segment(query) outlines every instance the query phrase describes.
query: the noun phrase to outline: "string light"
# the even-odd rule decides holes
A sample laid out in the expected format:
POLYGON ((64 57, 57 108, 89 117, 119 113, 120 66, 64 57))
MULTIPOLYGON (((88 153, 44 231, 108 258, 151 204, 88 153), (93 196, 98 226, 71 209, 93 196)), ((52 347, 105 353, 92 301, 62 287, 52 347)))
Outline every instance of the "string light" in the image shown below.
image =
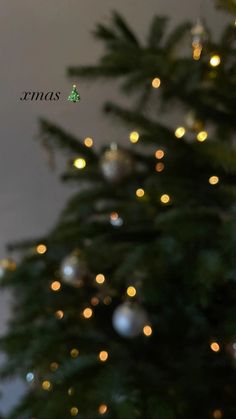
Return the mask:
POLYGON ((134 131, 130 133, 130 142, 133 143, 137 143, 139 141, 139 137, 140 137, 138 132, 136 131, 134 131))
POLYGON ((99 357, 100 361, 102 362, 106 362, 108 358, 108 356, 109 356, 107 351, 103 350, 101 352, 100 350, 99 357))
POLYGON ((105 276, 102 274, 97 274, 95 280, 98 284, 103 284, 105 281, 105 276))
POLYGON ((91 303, 91 305, 96 306, 99 304, 99 299, 96 297, 92 297, 90 301, 91 303))
POLYGON ((83 312, 83 317, 87 319, 91 318, 93 314, 93 310, 90 308, 88 307, 84 309, 83 312))
POLYGON ((152 335, 152 329, 150 325, 145 325, 143 329, 143 331, 144 335, 148 337, 152 335))
POLYGON ((145 192, 142 188, 138 188, 136 191, 136 196, 140 198, 144 196, 145 192))
POLYGON ((166 204, 170 202, 170 196, 168 194, 164 194, 160 197, 160 201, 164 204, 166 204))
POLYGON ((157 77, 153 79, 152 82, 152 87, 156 89, 158 89, 160 87, 161 83, 161 82, 160 78, 157 77))
POLYGON ((203 142, 207 139, 208 135, 209 134, 205 131, 200 131, 197 135, 197 139, 199 142, 203 142))
POLYGON ((216 411, 215 409, 212 415, 214 419, 221 419, 223 416, 223 412, 221 410, 217 409, 216 411))
POLYGON ((220 62, 221 64, 221 59, 219 55, 216 54, 214 55, 210 58, 210 64, 212 67, 216 67, 219 66, 220 62))
POLYGON ((129 286, 126 291, 127 295, 132 298, 133 297, 135 296, 137 292, 134 286, 129 286))
POLYGON ((209 183, 212 185, 216 185, 219 181, 219 177, 217 176, 211 176, 209 179, 209 183))
POLYGON ((163 150, 162 149, 158 149, 155 153, 155 157, 158 159, 162 159, 163 158, 165 154, 163 150))
POLYGON ((211 70, 213 71, 209 71, 208 75, 209 79, 216 79, 217 75, 215 70, 211 70))
POLYGON ((74 167, 76 167, 78 169, 84 169, 86 165, 86 160, 83 158, 76 158, 73 163, 74 167))
POLYGON ((194 43, 192 44, 193 48, 193 59, 197 61, 200 60, 203 47, 202 48, 202 44, 198 43, 194 43))
POLYGON ((186 131, 184 127, 178 127, 175 131, 175 135, 177 138, 181 138, 185 135, 186 131))
POLYGON ((56 362, 52 362, 50 365, 50 367, 51 371, 55 372, 59 367, 59 364, 56 362))
POLYGON ((52 389, 52 385, 50 381, 46 380, 42 382, 42 389, 46 391, 50 391, 52 389))
POLYGON ((57 310, 55 313, 55 317, 58 319, 62 319, 64 316, 64 312, 61 310, 57 310))
POLYGON ((105 298, 104 296, 103 303, 106 305, 110 305, 112 301, 111 297, 110 296, 106 296, 105 298))
POLYGON ((35 376, 34 373, 30 372, 26 374, 26 381, 30 383, 34 381, 35 376))
POLYGON ((113 212, 110 214, 110 218, 112 221, 116 221, 119 217, 118 213, 117 212, 113 212))
POLYGON ((76 407, 72 407, 70 410, 71 417, 72 416, 77 416, 79 411, 78 412, 78 408, 76 407))
POLYGON ((45 254, 47 250, 47 246, 44 244, 39 244, 38 246, 37 244, 36 251, 38 254, 45 254))
POLYGON ((61 289, 61 283, 58 281, 53 281, 50 286, 52 291, 57 292, 61 289))
POLYGON ((101 404, 98 409, 99 414, 103 415, 104 414, 106 413, 108 409, 107 405, 103 404, 101 404))
POLYGON ((74 359, 78 357, 79 355, 79 350, 77 348, 73 348, 72 350, 71 348, 70 355, 73 359, 74 359))
POLYGON ((86 147, 91 148, 93 145, 93 139, 90 137, 86 137, 84 140, 84 144, 86 147))
POLYGON ((219 352, 220 350, 220 345, 216 342, 212 342, 210 345, 211 350, 214 352, 219 352))
POLYGON ((119 215, 117 212, 112 212, 110 215, 110 222, 113 226, 118 227, 122 226, 123 222, 123 220, 119 215))
POLYGON ((68 394, 69 396, 73 396, 75 392, 74 388, 72 387, 71 386, 68 390, 68 394))
POLYGON ((164 169, 165 165, 161 162, 160 162, 156 164, 155 169, 157 172, 162 172, 164 169))

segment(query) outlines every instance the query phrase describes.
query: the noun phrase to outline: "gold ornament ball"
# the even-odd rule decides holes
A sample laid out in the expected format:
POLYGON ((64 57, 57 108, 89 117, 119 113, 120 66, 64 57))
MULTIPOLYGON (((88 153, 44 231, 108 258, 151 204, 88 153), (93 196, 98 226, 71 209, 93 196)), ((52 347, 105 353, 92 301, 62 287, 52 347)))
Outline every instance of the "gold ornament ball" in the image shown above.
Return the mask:
POLYGON ((16 264, 14 260, 10 258, 5 258, 7 259, 1 259, 0 262, 0 278, 2 278, 8 273, 12 272, 16 270, 16 264))

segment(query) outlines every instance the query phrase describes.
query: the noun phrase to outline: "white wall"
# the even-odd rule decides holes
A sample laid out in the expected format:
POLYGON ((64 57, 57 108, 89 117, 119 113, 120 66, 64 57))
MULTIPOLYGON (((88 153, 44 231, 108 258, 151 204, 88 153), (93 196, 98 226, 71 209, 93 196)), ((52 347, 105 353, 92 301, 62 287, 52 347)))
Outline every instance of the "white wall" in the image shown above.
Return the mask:
MULTIPOLYGON (((204 15, 210 27, 218 32, 226 18, 224 14, 215 12, 211 1, 179 0, 99 0, 19 0, 0 0, 0 55, 1 59, 0 82, 0 197, 0 257, 5 255, 5 243, 23 238, 40 236, 52 226, 70 192, 57 180, 57 174, 49 171, 39 144, 35 139, 38 130, 37 117, 43 116, 60 124, 74 133, 83 136, 92 136, 97 144, 126 137, 128 131, 123 127, 115 126, 101 115, 100 108, 104 99, 116 97, 110 84, 102 84, 98 85, 81 83, 80 90, 82 101, 77 106, 66 101, 37 103, 20 101, 21 92, 25 90, 62 91, 67 95, 73 82, 66 79, 65 72, 66 66, 70 64, 82 64, 95 62, 101 51, 89 33, 94 27, 95 22, 108 20, 110 11, 116 9, 124 14, 141 35, 145 33, 151 18, 155 14, 166 14, 171 16, 174 23, 184 19, 196 19, 199 15, 202 6, 204 15)), ((15 382, 8 385, 3 384, 4 397, 0 402, 0 410, 5 411, 15 403, 23 387, 15 382)), ((9 307, 7 295, 0 295, 0 334, 4 330, 9 307)), ((60 159, 59 166, 64 166, 60 159)))

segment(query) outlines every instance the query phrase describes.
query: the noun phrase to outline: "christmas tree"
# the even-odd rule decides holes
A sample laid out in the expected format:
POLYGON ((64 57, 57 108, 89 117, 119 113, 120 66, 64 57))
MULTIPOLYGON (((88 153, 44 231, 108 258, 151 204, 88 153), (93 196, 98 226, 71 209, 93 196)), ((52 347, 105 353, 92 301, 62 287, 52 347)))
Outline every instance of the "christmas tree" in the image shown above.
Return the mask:
POLYGON ((114 13, 110 24, 97 26, 94 36, 104 44, 104 54, 97 65, 69 69, 69 76, 74 78, 118 78, 123 92, 134 98, 133 106, 126 108, 110 102, 105 104, 104 111, 130 128, 130 140, 126 148, 109 143, 105 149, 95 151, 91 137, 82 141, 48 121, 41 120, 42 133, 52 147, 69 150, 71 158, 69 166, 63 176, 64 181, 77 183, 78 191, 69 202, 58 223, 47 237, 12 245, 10 250, 23 252, 24 256, 15 270, 11 269, 12 262, 2 264, 2 286, 13 290, 15 296, 13 313, 8 332, 1 340, 1 349, 9 356, 1 373, 3 378, 17 373, 28 381, 28 390, 16 408, 8 415, 7 419, 63 419, 77 416, 82 419, 108 418, 113 419, 185 419, 214 418, 236 419, 236 401, 234 392, 236 384, 236 211, 236 153, 234 144, 236 88, 236 31, 233 23, 228 25, 217 43, 202 22, 183 23, 169 33, 166 17, 153 17, 146 43, 142 43, 119 14, 114 13), (180 126, 169 125, 169 116, 174 108, 180 111, 180 126))
POLYGON ((76 85, 73 85, 73 89, 68 97, 68 101, 74 102, 75 103, 79 101, 80 101, 80 96, 77 90, 76 85))

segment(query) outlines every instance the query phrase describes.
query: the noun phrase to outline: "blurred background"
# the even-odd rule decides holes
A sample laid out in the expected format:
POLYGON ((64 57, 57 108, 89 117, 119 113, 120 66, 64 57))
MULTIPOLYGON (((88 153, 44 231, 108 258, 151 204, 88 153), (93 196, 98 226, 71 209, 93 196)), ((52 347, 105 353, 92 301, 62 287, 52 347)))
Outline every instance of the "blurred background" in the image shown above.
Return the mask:
MULTIPOLYGON (((108 21, 111 10, 118 10, 136 30, 140 38, 144 37, 153 14, 169 15, 171 25, 187 19, 194 22, 201 14, 213 32, 218 33, 229 17, 222 12, 216 11, 212 1, 188 0, 183 1, 169 0, 119 0, 101 0, 97 2, 93 0, 45 0, 38 1, 22 0, 18 2, 11 0, 1 0, 0 11, 1 94, 0 107, 0 129, 1 133, 0 150, 0 192, 1 196, 0 207, 0 257, 6 256, 5 244, 24 238, 40 237, 52 227, 66 200, 72 191, 59 182, 58 174, 64 161, 58 159, 55 170, 50 170, 45 153, 38 139, 38 117, 44 117, 59 124, 69 131, 81 137, 92 136, 97 147, 104 142, 115 141, 119 143, 126 140, 128 133, 121 124, 114 125, 113 121, 102 116, 101 107, 105 99, 119 99, 113 88, 114 84, 103 83, 91 84, 66 78, 66 68, 70 65, 92 64, 101 54, 101 46, 96 43, 91 35, 92 30, 98 21, 108 21), (24 102, 19 100, 23 91, 61 91, 61 100, 57 102, 24 102), (66 100, 75 81, 82 99, 80 104, 74 105, 66 100)), ((23 389, 22 383, 15 381, 2 386, 3 397, 0 402, 1 411, 6 412, 17 400, 23 389)), ((5 293, 0 295, 0 334, 5 330, 9 313, 10 296, 5 293)))

